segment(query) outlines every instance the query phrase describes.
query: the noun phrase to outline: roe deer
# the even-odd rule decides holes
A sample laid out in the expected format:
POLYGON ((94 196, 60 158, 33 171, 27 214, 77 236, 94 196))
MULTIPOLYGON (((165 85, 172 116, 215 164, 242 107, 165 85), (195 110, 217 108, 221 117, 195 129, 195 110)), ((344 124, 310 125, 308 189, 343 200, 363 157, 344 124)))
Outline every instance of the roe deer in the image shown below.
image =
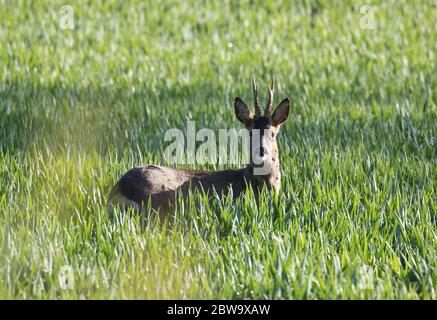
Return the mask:
POLYGON ((164 167, 153 165, 136 167, 128 171, 112 188, 108 197, 108 211, 112 214, 114 206, 125 208, 132 207, 135 211, 140 212, 149 205, 162 215, 166 215, 180 192, 186 198, 189 188, 202 188, 207 194, 213 190, 220 194, 227 193, 231 188, 235 200, 250 184, 255 192, 256 200, 262 187, 279 191, 280 187, 280 173, 279 160, 276 137, 282 123, 286 121, 290 112, 290 102, 288 98, 284 99, 272 114, 272 106, 274 91, 274 80, 268 89, 268 99, 263 115, 260 108, 258 98, 258 87, 252 78, 253 91, 255 110, 255 115, 251 112, 246 104, 239 97, 235 98, 234 107, 237 119, 245 125, 250 134, 250 162, 245 168, 216 171, 193 170, 164 167), (254 171, 261 166, 270 169, 258 175, 254 171), (252 141, 252 131, 258 132, 259 139, 252 141), (260 160, 255 162, 254 157, 260 160))

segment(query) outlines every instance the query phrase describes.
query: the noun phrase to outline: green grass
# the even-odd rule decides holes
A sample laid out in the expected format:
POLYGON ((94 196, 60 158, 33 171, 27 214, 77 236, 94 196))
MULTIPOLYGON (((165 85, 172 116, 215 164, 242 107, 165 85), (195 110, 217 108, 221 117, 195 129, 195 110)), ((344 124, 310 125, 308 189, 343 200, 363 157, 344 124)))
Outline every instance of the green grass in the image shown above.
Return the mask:
MULTIPOLYGON (((53 298, 148 298, 401 299, 437 299, 437 263, 437 67, 437 5, 435 1, 374 1, 376 29, 360 29, 360 7, 367 1, 345 1, 332 6, 330 1, 200 1, 168 1, 159 6, 150 1, 69 1, 74 8, 75 30, 62 30, 59 26, 61 1, 0 1, 0 298, 40 299, 53 298), (111 220, 105 211, 106 196, 114 182, 133 165, 153 163, 164 165, 164 131, 174 127, 184 129, 188 120, 196 120, 196 126, 217 129, 239 127, 231 106, 236 95, 251 101, 250 76, 266 84, 274 74, 278 83, 275 104, 288 95, 292 101, 292 115, 278 137, 283 177, 280 197, 262 196, 259 212, 250 193, 233 204, 228 201, 207 201, 199 194, 186 203, 182 203, 165 224, 150 217, 143 233, 137 217, 128 215, 111 220), (62 289, 59 279, 67 268, 73 270, 74 288, 62 289)), ((223 166, 209 165, 203 168, 218 169, 223 166)))

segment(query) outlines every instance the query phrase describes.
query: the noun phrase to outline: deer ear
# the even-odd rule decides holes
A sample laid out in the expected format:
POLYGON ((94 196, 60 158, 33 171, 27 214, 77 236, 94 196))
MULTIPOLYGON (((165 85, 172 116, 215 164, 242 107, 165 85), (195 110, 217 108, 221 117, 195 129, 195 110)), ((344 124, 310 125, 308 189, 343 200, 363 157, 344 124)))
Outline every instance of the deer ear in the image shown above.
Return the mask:
POLYGON ((272 122, 273 126, 278 126, 287 120, 289 116, 290 112, 290 100, 287 98, 280 103, 274 112, 272 116, 272 122))
POLYGON ((245 103, 238 97, 236 97, 234 103, 235 113, 238 120, 248 126, 253 119, 253 116, 251 112, 245 103))

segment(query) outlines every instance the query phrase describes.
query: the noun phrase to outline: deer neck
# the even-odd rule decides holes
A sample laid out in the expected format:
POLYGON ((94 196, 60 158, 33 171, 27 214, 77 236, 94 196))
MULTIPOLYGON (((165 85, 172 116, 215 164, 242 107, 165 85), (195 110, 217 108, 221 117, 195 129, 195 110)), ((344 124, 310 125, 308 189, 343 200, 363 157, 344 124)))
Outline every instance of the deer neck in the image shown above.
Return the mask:
POLYGON ((281 178, 279 158, 277 148, 274 148, 273 152, 271 157, 265 165, 270 167, 267 174, 256 174, 256 168, 252 163, 247 166, 244 170, 244 175, 247 181, 249 181, 254 189, 259 189, 266 186, 269 190, 274 189, 277 193, 280 188, 280 182, 281 178))

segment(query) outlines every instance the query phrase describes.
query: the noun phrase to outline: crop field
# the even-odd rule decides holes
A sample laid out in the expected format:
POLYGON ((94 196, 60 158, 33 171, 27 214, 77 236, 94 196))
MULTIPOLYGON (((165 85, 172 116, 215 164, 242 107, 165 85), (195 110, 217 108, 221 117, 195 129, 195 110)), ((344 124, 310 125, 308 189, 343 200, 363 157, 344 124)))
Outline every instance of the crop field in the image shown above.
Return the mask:
MULTIPOLYGON (((437 27, 437 1, 431 1, 203 1, 42 1, 0 1, 0 299, 437 299, 437 27), (188 202, 181 201, 164 221, 150 211, 142 231, 140 217, 132 213, 108 215, 105 202, 111 186, 131 167, 148 164, 171 165, 165 161, 165 133, 172 128, 185 130, 188 121, 194 121, 197 129, 242 128, 234 113, 234 97, 239 96, 252 105, 251 76, 260 83, 260 101, 265 102, 269 80, 276 77, 275 107, 285 96, 291 99, 291 115, 277 137, 282 175, 280 194, 262 193, 258 208, 251 190, 233 204, 230 197, 208 199, 205 194, 195 192, 188 202)), ((177 167, 216 170, 240 166, 214 163, 202 164, 181 164, 177 167)))

